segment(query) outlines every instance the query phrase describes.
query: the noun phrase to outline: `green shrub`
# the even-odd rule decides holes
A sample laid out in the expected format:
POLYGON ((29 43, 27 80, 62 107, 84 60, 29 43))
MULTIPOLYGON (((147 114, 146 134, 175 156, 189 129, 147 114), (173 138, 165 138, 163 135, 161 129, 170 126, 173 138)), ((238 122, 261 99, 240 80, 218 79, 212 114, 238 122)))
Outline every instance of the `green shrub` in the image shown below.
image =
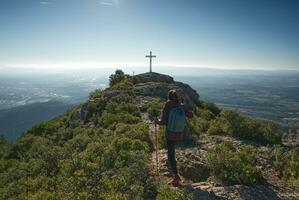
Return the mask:
POLYGON ((224 142, 219 144, 212 148, 208 152, 207 161, 207 165, 215 179, 225 184, 253 184, 259 182, 261 179, 261 172, 256 168, 257 160, 257 153, 252 147, 248 146, 243 146, 238 150, 229 142, 224 142))
POLYGON ((212 102, 206 101, 205 100, 202 104, 202 107, 207 110, 208 110, 216 116, 222 111, 212 102))
POLYGON ((104 97, 104 93, 102 89, 98 89, 94 91, 89 94, 89 99, 98 99, 104 97))
POLYGON ((115 108, 114 112, 119 113, 128 113, 134 116, 139 117, 140 117, 140 112, 139 108, 136 104, 130 103, 121 103, 115 108))
POLYGON ((159 149, 166 149, 167 147, 165 132, 166 130, 165 126, 160 126, 158 130, 158 127, 157 129, 158 143, 159 149))
POLYGON ((122 81, 114 84, 110 89, 115 90, 128 90, 133 89, 133 81, 131 77, 125 77, 122 81))
POLYGON ((207 109, 196 108, 195 110, 195 114, 196 116, 209 121, 213 119, 215 119, 215 115, 209 110, 207 109))
POLYGON ((247 118, 234 111, 230 110, 223 110, 217 118, 211 121, 208 129, 207 134, 212 135, 227 135, 238 138, 251 140, 259 143, 266 144, 281 144, 281 136, 279 132, 278 126, 270 122, 265 124, 264 124, 254 119, 247 118))
POLYGON ((64 128, 64 125, 61 120, 55 119, 44 122, 43 122, 39 124, 34 126, 26 132, 28 133, 26 134, 30 134, 38 136, 51 136, 53 132, 55 132, 59 130, 60 128, 64 128))
POLYGON ((226 134, 223 130, 223 126, 222 122, 218 119, 216 119, 209 122, 209 128, 207 132, 208 135, 226 135, 226 134))
POLYGON ((293 150, 288 151, 283 149, 281 146, 276 145, 273 150, 272 155, 272 161, 274 166, 276 170, 278 170, 285 179, 293 181, 295 180, 299 180, 299 153, 293 150))
POLYGON ((153 120, 154 120, 155 117, 157 117, 161 116, 163 107, 163 102, 159 99, 155 98, 157 99, 154 99, 148 104, 147 109, 148 114, 150 119, 153 120))
POLYGON ((15 165, 19 163, 17 163, 17 160, 13 159, 6 159, 4 160, 0 159, 0 173, 4 173, 5 172, 10 168, 11 168, 15 165))
POLYGON ((207 131, 209 127, 209 125, 208 121, 199 117, 195 116, 190 120, 189 125, 189 126, 191 130, 190 130, 193 136, 194 135, 199 136, 201 134, 207 131))
POLYGON ((194 194, 188 193, 185 189, 177 188, 173 188, 164 184, 160 184, 158 191, 158 194, 156 198, 158 200, 191 200, 195 199, 194 194))
POLYGON ((199 108, 203 108, 203 105, 204 101, 200 99, 198 99, 194 101, 195 105, 199 108))
POLYGON ((114 96, 109 99, 109 102, 113 102, 118 104, 123 103, 134 103, 133 98, 135 97, 127 93, 121 93, 121 94, 114 96))
POLYGON ((271 122, 269 122, 263 127, 262 132, 263 132, 262 134, 265 139, 268 143, 276 144, 280 144, 282 143, 282 139, 281 136, 279 132, 279 127, 275 124, 271 122))
POLYGON ((109 79, 109 83, 110 87, 124 80, 125 79, 125 75, 123 71, 119 69, 115 71, 115 73, 110 75, 109 79))
MULTIPOLYGON (((149 137, 148 130, 149 132, 149 128, 148 124, 141 122, 136 124, 130 125, 131 124, 117 123, 115 131, 116 135, 124 135, 131 139, 138 139, 151 145, 152 144, 149 137)), ((152 147, 151 148, 152 150, 152 147)))
POLYGON ((128 113, 109 113, 105 111, 104 111, 99 121, 100 126, 104 128, 109 128, 109 127, 113 129, 117 123, 123 123, 132 124, 140 122, 140 118, 128 113))
POLYGON ((11 148, 12 144, 9 142, 8 141, 4 135, 0 134, 0 159, 3 159, 7 157, 11 148))

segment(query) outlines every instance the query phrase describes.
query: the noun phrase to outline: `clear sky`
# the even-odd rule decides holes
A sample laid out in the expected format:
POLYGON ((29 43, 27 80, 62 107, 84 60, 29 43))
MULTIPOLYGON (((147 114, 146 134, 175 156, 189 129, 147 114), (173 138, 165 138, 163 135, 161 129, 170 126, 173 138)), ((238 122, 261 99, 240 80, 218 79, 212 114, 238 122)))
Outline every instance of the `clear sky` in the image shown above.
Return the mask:
POLYGON ((154 65, 232 68, 243 69, 299 69, 299 0, 154 0, 0 0, 0 67, 104 67, 127 66, 143 66, 148 64, 145 54, 150 50, 158 56, 154 61, 154 65))

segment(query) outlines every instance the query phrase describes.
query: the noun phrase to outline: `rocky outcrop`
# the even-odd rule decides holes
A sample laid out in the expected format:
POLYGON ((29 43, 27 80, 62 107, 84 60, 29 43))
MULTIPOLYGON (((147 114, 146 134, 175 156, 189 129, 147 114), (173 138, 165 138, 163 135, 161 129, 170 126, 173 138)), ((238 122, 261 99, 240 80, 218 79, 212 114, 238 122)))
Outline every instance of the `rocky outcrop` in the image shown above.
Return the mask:
POLYGON ((186 178, 191 180, 195 182, 201 181, 205 181, 209 176, 209 171, 207 167, 202 162, 194 160, 191 160, 187 158, 179 160, 178 161, 178 169, 180 172, 180 174, 186 178))
POLYGON ((234 185, 232 186, 224 186, 212 187, 211 190, 215 195, 221 199, 234 200, 280 200, 281 198, 277 196, 276 192, 270 187, 266 185, 247 186, 243 185, 234 185))
POLYGON ((157 98, 165 99, 167 98, 167 94, 169 90, 174 89, 178 92, 179 96, 183 99, 185 104, 189 106, 190 108, 194 109, 199 98, 199 97, 198 93, 187 84, 186 84, 179 82, 174 81, 172 77, 166 75, 155 73, 151 72, 153 73, 148 73, 136 75, 134 78, 135 81, 134 90, 137 95, 144 96, 159 97, 157 98))
POLYGON ((173 83, 174 81, 172 77, 168 75, 161 74, 153 72, 146 72, 148 73, 139 74, 135 76, 134 77, 134 83, 136 84, 140 83, 155 82, 156 82, 173 83))

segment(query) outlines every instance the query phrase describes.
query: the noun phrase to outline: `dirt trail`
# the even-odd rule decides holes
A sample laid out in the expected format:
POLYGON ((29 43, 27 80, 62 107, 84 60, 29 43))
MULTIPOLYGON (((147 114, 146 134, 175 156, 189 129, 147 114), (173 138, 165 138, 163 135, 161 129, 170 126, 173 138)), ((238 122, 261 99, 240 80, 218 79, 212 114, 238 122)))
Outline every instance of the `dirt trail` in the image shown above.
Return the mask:
MULTIPOLYGON (((157 180, 167 183, 171 180, 171 174, 168 168, 166 163, 167 161, 167 151, 156 146, 156 135, 155 128, 158 130, 160 126, 155 127, 153 122, 150 121, 147 113, 142 113, 141 116, 142 120, 149 125, 149 136, 153 146, 154 150, 151 155, 151 164, 153 171, 152 170, 152 175, 156 177, 157 180)), ((200 182, 194 183, 190 180, 187 179, 181 175, 180 176, 182 180, 181 184, 182 183, 181 187, 185 187, 188 191, 193 192, 195 195, 196 199, 205 200, 212 200, 219 199, 213 194, 208 191, 212 186, 209 184, 205 182, 200 182)))

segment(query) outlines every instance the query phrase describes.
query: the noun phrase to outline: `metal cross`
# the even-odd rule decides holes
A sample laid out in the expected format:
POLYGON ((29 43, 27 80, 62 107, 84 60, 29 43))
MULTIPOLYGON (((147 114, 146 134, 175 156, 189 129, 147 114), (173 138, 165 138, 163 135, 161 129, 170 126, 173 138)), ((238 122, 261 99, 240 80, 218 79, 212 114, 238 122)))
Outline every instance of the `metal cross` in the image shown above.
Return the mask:
POLYGON ((152 58, 156 58, 156 56, 154 55, 152 55, 152 51, 150 51, 150 55, 145 55, 147 56, 145 57, 150 59, 150 72, 152 72, 152 58))

